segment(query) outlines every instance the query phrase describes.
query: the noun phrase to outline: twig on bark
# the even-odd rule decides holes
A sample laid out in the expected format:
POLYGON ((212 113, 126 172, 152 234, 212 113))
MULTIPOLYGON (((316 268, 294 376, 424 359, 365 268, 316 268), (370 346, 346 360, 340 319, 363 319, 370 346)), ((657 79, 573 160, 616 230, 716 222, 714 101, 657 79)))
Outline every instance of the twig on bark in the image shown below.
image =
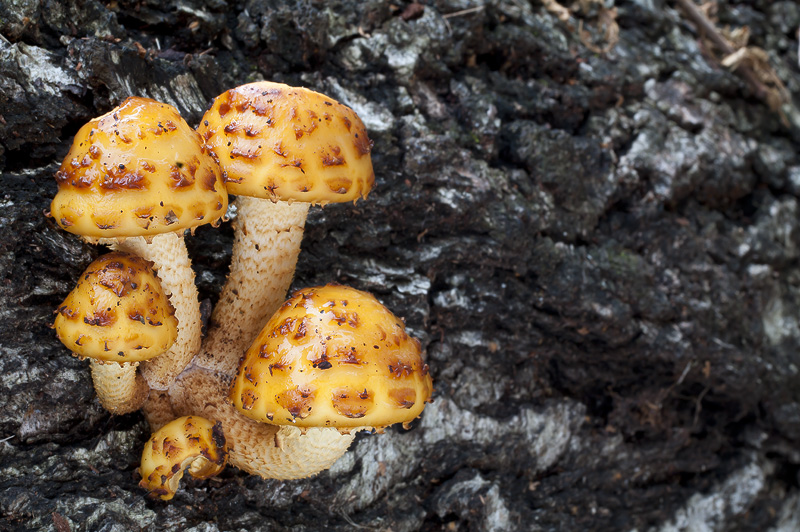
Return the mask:
POLYGON ((707 385, 698 396, 695 400, 695 412, 694 412, 692 428, 696 428, 699 422, 699 417, 702 410, 702 402, 706 394, 710 391, 711 387, 707 385))
POLYGON ((768 107, 779 114, 784 124, 788 126, 788 121, 782 110, 782 106, 791 101, 789 94, 782 82, 770 65, 766 52, 759 48, 746 46, 749 35, 749 31, 745 28, 730 33, 730 38, 726 38, 723 34, 707 16, 702 9, 695 4, 693 0, 674 0, 689 21, 695 25, 698 32, 712 43, 725 56, 718 62, 723 66, 740 75, 748 85, 756 97, 766 103, 768 107))
POLYGON ((554 14, 557 18, 563 22, 566 22, 570 18, 571 14, 570 10, 566 8, 560 4, 555 0, 541 0, 546 10, 554 14))
POLYGON ((449 13, 442 15, 442 17, 446 19, 463 16, 473 13, 481 11, 485 9, 485 5, 480 5, 482 6, 478 6, 449 13))
POLYGON ((568 22, 573 13, 578 20, 577 34, 579 39, 584 46, 592 52, 598 54, 605 54, 612 50, 619 40, 619 27, 616 21, 618 14, 617 7, 607 8, 603 0, 580 0, 570 8, 566 8, 555 0, 541 0, 546 10, 552 13, 563 22, 568 22), (601 34, 600 38, 604 40, 606 44, 599 46, 593 41, 592 34, 584 28, 584 21, 585 17, 596 18, 596 27, 601 34))

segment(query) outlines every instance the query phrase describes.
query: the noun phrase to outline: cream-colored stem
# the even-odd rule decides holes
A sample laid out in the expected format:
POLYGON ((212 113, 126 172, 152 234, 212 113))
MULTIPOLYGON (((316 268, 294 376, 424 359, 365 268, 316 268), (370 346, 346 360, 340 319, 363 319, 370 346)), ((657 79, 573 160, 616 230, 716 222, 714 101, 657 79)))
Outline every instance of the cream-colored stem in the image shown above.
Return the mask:
POLYGON ((155 432, 178 417, 173 410, 169 396, 167 391, 152 390, 142 406, 142 410, 149 425, 151 432, 155 432))
POLYGON ((174 233, 165 233, 153 237, 149 243, 142 237, 129 238, 120 243, 113 243, 112 247, 118 250, 133 253, 153 263, 163 288, 170 298, 178 323, 177 339, 171 348, 165 353, 142 364, 142 373, 150 388, 156 390, 166 390, 200 349, 202 324, 197 290, 194 280, 194 274, 182 234, 174 233))
POLYGON ((229 385, 226 378, 195 366, 182 374, 169 391, 172 404, 177 416, 194 415, 221 422, 229 452, 229 463, 249 473, 258 475, 264 478, 289 479, 305 478, 330 468, 338 458, 344 454, 353 440, 356 429, 351 430, 349 434, 342 434, 335 428, 308 428, 304 435, 299 428, 288 426, 281 427, 256 422, 240 414, 227 400, 229 385))
POLYGON ((91 373, 95 389, 101 404, 107 411, 117 415, 129 413, 138 410, 147 398, 149 389, 143 378, 137 374, 137 363, 98 362, 94 360, 90 360, 91 373))
POLYGON ((220 298, 212 314, 208 334, 201 353, 193 362, 198 366, 232 376, 237 369, 239 360, 270 317, 284 301, 293 277, 302 239, 303 231, 309 207, 309 203, 297 202, 292 203, 240 196, 235 201, 237 212, 230 273, 221 293, 220 298))

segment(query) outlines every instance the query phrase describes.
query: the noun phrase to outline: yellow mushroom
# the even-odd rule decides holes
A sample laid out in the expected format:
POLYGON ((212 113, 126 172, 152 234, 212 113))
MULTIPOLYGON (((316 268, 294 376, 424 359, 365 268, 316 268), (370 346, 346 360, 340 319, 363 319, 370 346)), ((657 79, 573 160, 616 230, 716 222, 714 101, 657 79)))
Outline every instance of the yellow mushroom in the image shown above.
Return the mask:
POLYGON ((366 196, 375 182, 370 155, 371 144, 364 125, 352 109, 328 97, 307 89, 262 81, 237 87, 217 97, 203 118, 198 130, 221 166, 229 192, 236 195, 237 217, 230 274, 214 311, 203 353, 196 361, 200 366, 232 375, 239 359, 268 318, 284 300, 293 276, 309 205, 353 201, 366 196))
POLYGON ((371 295, 348 287, 331 285, 298 291, 273 315, 243 359, 230 392, 231 406, 226 395, 228 387, 225 379, 212 372, 195 367, 177 381, 170 392, 179 409, 220 420, 229 439, 231 465, 266 478, 303 478, 328 468, 348 449, 356 431, 368 428, 380 429, 394 423, 408 423, 420 414, 432 392, 431 376, 421 357, 419 342, 406 334, 404 324, 371 295))
POLYGON ((151 497, 166 500, 172 499, 178 488, 186 467, 194 478, 202 479, 216 475, 223 470, 227 461, 227 450, 226 441, 220 423, 214 423, 204 418, 195 416, 185 416, 168 423, 155 432, 144 446, 139 472, 142 478, 140 486, 148 491, 151 497))
POLYGON ((135 253, 153 262, 163 285, 175 307, 179 325, 178 339, 169 353, 143 366, 142 373, 152 389, 165 390, 200 348, 201 324, 198 299, 193 273, 183 238, 183 231, 207 223, 218 222, 227 210, 227 195, 219 167, 204 146, 200 137, 180 116, 174 107, 147 98, 130 97, 114 110, 89 122, 79 130, 67 155, 56 174, 58 191, 51 204, 51 214, 61 227, 90 241, 110 244, 117 249, 135 253))
POLYGON ((136 370, 139 362, 149 360, 167 351, 173 344, 177 336, 177 321, 172 307, 149 263, 138 256, 116 252, 103 256, 91 263, 81 276, 77 285, 58 308, 54 326, 59 339, 77 356, 91 359, 92 376, 101 404, 112 413, 121 414, 137 410, 146 398, 148 387, 136 370))
POLYGON ((420 414, 432 392, 432 380, 421 358, 419 342, 406 333, 404 324, 370 294, 337 284, 297 291, 269 321, 248 351, 241 364, 231 392, 233 405, 246 416, 261 422, 301 427, 331 427, 345 429, 365 426, 379 428, 395 423, 411 421, 420 414))

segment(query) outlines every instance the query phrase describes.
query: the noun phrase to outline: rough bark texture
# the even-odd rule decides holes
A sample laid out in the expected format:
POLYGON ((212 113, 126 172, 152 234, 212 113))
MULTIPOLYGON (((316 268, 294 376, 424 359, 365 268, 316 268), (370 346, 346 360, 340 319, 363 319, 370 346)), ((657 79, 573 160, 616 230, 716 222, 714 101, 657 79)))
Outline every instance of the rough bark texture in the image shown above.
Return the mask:
MULTIPOLYGON (((536 0, 429 0, 416 7, 403 1, 123 0, 16 1, 0 3, 0 227, 0 529, 83 530, 414 530, 795 530, 800 528, 800 228, 798 130, 755 99, 742 79, 720 66, 672 3, 661 0, 618 1, 619 43, 605 55, 590 52, 579 39, 579 25, 599 39, 598 13, 589 11, 563 22, 536 0), (148 500, 137 486, 136 466, 149 432, 140 413, 114 418, 103 412, 92 392, 88 366, 69 356, 50 329, 54 310, 98 250, 57 229, 44 213, 56 189, 53 174, 79 126, 134 93, 172 103, 195 125, 213 97, 238 83, 261 78, 307 86, 346 102, 362 116, 373 138, 377 187, 366 202, 312 209, 294 283, 296 287, 336 281, 371 291, 406 321, 426 349, 436 388, 435 401, 409 430, 393 428, 380 435, 360 434, 351 450, 327 473, 302 481, 263 481, 229 468, 216 480, 188 481, 170 504, 148 500)), ((752 43, 766 50, 789 92, 800 94, 797 47, 800 7, 792 1, 743 0, 719 3, 719 26, 750 26, 752 43)), ((202 298, 214 302, 227 270, 232 233, 226 225, 188 237, 202 298)))

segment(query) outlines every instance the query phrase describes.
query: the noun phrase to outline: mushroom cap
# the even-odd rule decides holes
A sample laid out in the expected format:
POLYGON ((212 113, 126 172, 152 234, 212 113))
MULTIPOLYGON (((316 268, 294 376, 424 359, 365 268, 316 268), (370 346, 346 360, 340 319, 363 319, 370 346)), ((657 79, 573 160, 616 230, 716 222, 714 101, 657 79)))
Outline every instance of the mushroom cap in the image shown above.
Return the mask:
POLYGON ((76 355, 102 361, 111 361, 120 363, 144 361, 164 353, 171 347, 177 336, 177 320, 174 315, 174 310, 149 263, 137 256, 115 251, 92 262, 82 275, 77 285, 58 308, 55 323, 55 330, 62 343, 76 355))
POLYGON ((409 422, 419 415, 432 392, 432 379, 421 357, 419 341, 407 335, 404 324, 370 294, 343 286, 329 285, 322 287, 307 288, 294 293, 272 317, 244 356, 231 391, 231 398, 235 407, 246 416, 261 422, 302 427, 381 427, 400 422, 409 422))
POLYGON ((200 137, 183 119, 174 107, 148 98, 130 97, 114 110, 87 123, 76 134, 71 148, 55 175, 59 190, 51 204, 51 214, 59 225, 67 231, 91 238, 146 236, 182 230, 218 220, 226 213, 227 194, 219 167, 204 146, 200 137))
POLYGON ((267 81, 261 81, 237 87, 218 96, 203 118, 198 130, 222 167, 228 191, 232 194, 279 200, 294 200, 312 203, 327 203, 353 201, 366 196, 374 184, 374 174, 370 154, 372 144, 361 120, 352 109, 324 95, 310 90, 267 81))
POLYGON ((220 422, 215 423, 199 416, 186 416, 174 420, 157 430, 146 443, 143 451, 139 472, 142 477, 140 486, 148 490, 151 497, 169 500, 173 498, 186 467, 189 467, 189 474, 200 479, 216 475, 224 469, 228 456, 226 442, 220 422))

